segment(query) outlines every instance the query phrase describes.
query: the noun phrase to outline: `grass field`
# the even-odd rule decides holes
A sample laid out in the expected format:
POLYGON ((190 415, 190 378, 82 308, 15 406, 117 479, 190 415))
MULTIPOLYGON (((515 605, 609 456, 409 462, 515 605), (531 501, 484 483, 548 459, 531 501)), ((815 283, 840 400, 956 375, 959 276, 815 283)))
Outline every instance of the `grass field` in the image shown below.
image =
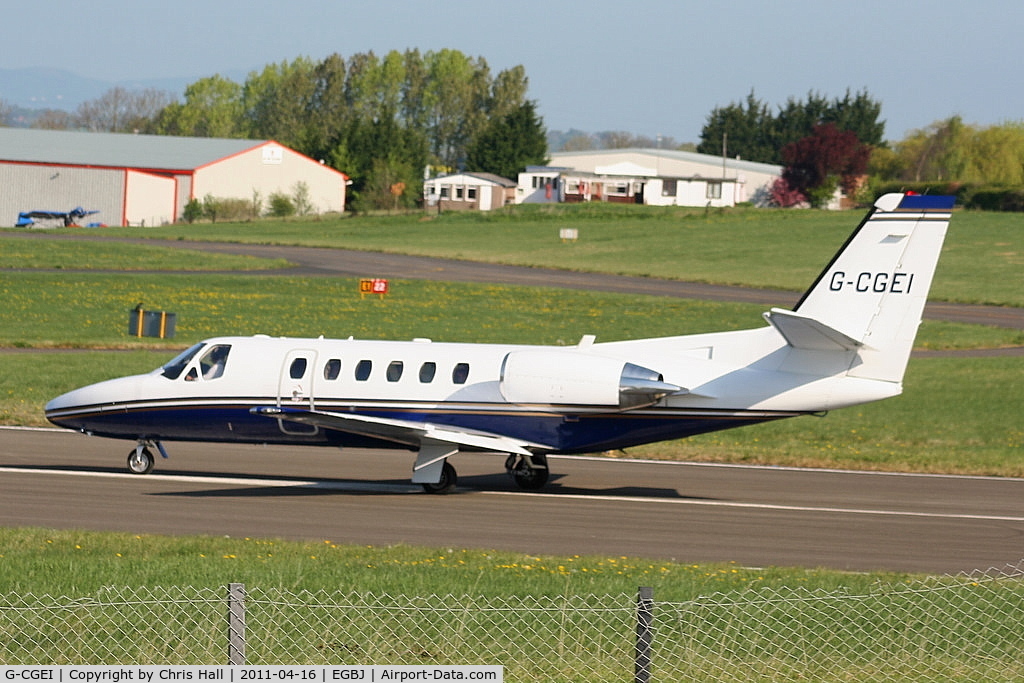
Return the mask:
POLYGON ((865 589, 877 580, 902 581, 910 575, 886 573, 871 576, 810 569, 763 568, 751 569, 725 563, 698 565, 616 556, 539 556, 481 549, 356 546, 336 543, 330 539, 313 542, 296 542, 273 539, 194 537, 183 539, 155 535, 0 528, 0 593, 20 591, 53 595, 86 593, 108 585, 151 585, 216 586, 234 582, 292 590, 344 590, 413 595, 439 594, 497 596, 518 592, 538 596, 634 593, 638 585, 654 586, 662 600, 687 600, 696 595, 762 586, 805 585, 813 589, 832 589, 840 582, 865 589))
MULTIPOLYGON (((413 215, 266 221, 252 223, 179 225, 156 228, 114 228, 85 231, 92 234, 187 240, 236 241, 269 244, 295 244, 396 252, 586 271, 630 274, 692 281, 804 290, 863 217, 863 212, 794 211, 751 209, 710 210, 599 204, 584 205, 520 206, 499 213, 452 212, 439 216, 413 215), (558 238, 560 227, 576 227, 581 238, 574 243, 562 243, 558 238)), ((932 292, 933 300, 1024 306, 1020 272, 1024 264, 1024 223, 1018 214, 958 211, 953 217, 932 292)))
POLYGON ((169 250, 163 247, 112 242, 89 242, 55 239, 41 239, 14 234, 3 237, 0 253, 0 269, 108 270, 123 271, 163 270, 172 271, 238 271, 279 268, 288 265, 283 259, 261 259, 240 255, 218 254, 185 249, 169 250))

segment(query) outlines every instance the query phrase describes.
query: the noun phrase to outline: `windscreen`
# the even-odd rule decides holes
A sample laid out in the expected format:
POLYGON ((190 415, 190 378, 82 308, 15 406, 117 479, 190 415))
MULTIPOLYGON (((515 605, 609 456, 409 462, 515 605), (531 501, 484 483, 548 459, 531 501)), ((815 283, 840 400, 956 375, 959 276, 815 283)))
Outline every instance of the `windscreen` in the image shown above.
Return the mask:
POLYGON ((205 342, 200 342, 189 348, 162 366, 162 375, 170 379, 177 379, 191 359, 205 346, 205 342))

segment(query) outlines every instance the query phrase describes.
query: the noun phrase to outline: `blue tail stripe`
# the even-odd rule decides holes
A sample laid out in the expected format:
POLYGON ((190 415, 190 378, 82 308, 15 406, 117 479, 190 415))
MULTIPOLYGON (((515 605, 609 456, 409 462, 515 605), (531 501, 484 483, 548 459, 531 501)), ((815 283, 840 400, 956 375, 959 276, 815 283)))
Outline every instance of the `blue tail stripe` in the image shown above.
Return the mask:
POLYGON ((955 196, 935 195, 920 195, 906 194, 900 203, 899 209, 908 210, 951 210, 955 202, 955 196))

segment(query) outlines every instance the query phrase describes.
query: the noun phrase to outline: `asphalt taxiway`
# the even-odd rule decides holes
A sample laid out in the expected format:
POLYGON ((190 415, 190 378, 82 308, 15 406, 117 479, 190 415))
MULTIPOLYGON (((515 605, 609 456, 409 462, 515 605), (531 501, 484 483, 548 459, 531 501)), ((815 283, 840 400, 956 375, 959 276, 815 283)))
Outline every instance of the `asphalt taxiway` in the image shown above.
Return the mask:
POLYGON ((501 457, 463 454, 452 460, 460 474, 458 489, 450 495, 430 495, 408 482, 413 456, 410 452, 219 444, 167 443, 171 456, 150 475, 128 475, 123 464, 132 444, 64 431, 0 428, 0 525, 154 533, 281 538, 375 545, 404 544, 445 547, 502 549, 530 554, 630 556, 691 562, 733 561, 745 566, 806 566, 860 571, 883 570, 952 574, 1017 564, 1024 556, 1024 479, 890 474, 570 457, 551 458, 553 480, 541 493, 521 492, 503 471, 501 457))

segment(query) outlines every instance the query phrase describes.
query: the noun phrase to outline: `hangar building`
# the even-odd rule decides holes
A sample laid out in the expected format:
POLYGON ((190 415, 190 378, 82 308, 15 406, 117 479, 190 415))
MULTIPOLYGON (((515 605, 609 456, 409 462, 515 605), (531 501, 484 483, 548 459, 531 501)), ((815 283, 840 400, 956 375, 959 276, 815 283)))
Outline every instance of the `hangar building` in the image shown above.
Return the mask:
POLYGON ((347 176, 271 140, 264 141, 0 128, 0 224, 15 225, 19 212, 35 210, 68 211, 76 207, 100 212, 89 219, 109 225, 161 225, 178 221, 188 201, 208 196, 251 200, 257 194, 265 205, 271 194, 278 193, 292 197, 300 183, 304 184, 314 213, 343 212, 347 176))
POLYGON ((751 202, 757 205, 766 205, 771 184, 782 174, 782 166, 675 150, 647 149, 612 149, 552 153, 549 167, 531 167, 519 176, 515 203, 533 203, 603 201, 668 206, 733 206, 742 202, 751 202))

